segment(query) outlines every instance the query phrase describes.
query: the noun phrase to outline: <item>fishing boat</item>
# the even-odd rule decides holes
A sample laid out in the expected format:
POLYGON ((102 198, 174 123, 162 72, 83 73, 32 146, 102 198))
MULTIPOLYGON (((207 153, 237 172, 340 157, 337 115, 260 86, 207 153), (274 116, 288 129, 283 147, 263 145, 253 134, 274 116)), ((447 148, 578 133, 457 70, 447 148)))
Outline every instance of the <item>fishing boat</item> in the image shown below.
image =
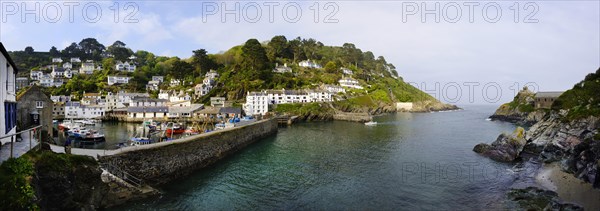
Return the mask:
POLYGON ((151 143, 152 142, 151 139, 144 137, 132 137, 130 140, 130 145, 133 146, 146 145, 151 143))
POLYGON ((104 134, 102 134, 95 130, 89 130, 85 128, 81 128, 77 127, 67 131, 68 135, 76 140, 88 142, 104 142, 105 138, 104 134))
POLYGON ((69 130, 73 128, 80 127, 80 124, 75 122, 68 121, 64 121, 58 125, 59 130, 69 130))
POLYGON ((181 125, 177 123, 173 123, 172 126, 173 127, 169 127, 166 129, 166 133, 168 136, 177 134, 181 134, 185 132, 186 131, 181 125))
POLYGON ((368 126, 374 126, 378 124, 379 123, 372 121, 367 122, 363 123, 368 126))

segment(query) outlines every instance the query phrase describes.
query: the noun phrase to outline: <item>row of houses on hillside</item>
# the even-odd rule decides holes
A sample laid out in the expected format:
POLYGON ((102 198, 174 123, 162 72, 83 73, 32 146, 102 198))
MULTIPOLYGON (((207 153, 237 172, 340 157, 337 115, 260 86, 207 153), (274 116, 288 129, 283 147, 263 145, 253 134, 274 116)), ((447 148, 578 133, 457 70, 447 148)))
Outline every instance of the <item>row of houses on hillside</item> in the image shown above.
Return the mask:
POLYGON ((328 102, 333 101, 333 93, 325 90, 287 90, 284 89, 280 90, 265 90, 258 92, 248 92, 246 98, 246 102, 243 106, 244 111, 248 115, 263 115, 269 112, 271 104, 272 105, 294 103, 328 102))

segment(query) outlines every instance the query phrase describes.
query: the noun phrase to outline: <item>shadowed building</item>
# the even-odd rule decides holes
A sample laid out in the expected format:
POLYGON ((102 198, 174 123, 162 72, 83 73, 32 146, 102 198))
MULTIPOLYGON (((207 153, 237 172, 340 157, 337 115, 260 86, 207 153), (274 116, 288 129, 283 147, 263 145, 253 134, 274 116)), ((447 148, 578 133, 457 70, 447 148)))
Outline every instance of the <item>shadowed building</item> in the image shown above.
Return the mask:
POLYGON ((48 131, 48 134, 52 137, 53 129, 52 131, 53 125, 52 126, 53 116, 53 102, 48 95, 42 92, 38 86, 34 85, 26 90, 22 93, 17 96, 17 120, 20 130, 22 130, 36 126, 42 124, 42 130, 48 131), (38 113, 38 119, 35 119, 32 114, 38 113))
POLYGON ((554 102, 563 92, 537 92, 535 96, 535 108, 538 109, 540 108, 549 109, 553 106, 552 105, 554 102))

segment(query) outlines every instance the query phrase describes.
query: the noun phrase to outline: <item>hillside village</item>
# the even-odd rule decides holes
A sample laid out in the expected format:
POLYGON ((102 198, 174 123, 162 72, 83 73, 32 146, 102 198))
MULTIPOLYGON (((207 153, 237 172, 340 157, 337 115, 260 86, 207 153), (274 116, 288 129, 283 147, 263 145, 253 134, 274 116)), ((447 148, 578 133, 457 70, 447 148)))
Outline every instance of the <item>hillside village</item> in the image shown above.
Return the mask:
POLYGON ((399 78, 394 66, 385 62, 383 57, 375 58, 371 52, 363 52, 352 44, 346 44, 342 47, 328 47, 314 40, 297 38, 289 41, 282 36, 276 36, 266 44, 260 44, 254 39, 219 54, 208 54, 204 49, 196 50, 191 58, 185 60, 174 57, 161 57, 145 51, 134 52, 119 41, 107 48, 90 37, 59 51, 54 47, 48 52, 34 52, 32 48, 21 52, 11 52, 21 69, 28 69, 28 75, 20 73, 16 81, 18 91, 33 85, 43 87, 54 103, 53 119, 96 119, 118 117, 122 120, 139 121, 149 118, 199 118, 250 115, 264 115, 275 110, 277 104, 300 104, 344 101, 358 97, 369 98, 364 106, 376 107, 397 102, 411 102, 415 99, 434 101, 431 97, 406 84, 399 78))

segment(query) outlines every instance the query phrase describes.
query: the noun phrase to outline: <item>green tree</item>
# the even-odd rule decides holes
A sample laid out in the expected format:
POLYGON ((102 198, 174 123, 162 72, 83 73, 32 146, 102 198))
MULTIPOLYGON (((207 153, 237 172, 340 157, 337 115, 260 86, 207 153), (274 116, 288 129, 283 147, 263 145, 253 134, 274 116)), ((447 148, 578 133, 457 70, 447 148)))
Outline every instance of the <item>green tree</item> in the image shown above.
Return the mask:
POLYGON ((55 46, 52 46, 50 50, 49 49, 50 56, 55 57, 61 56, 60 55, 60 53, 55 46))
POLYGON ((25 53, 29 55, 33 54, 34 52, 34 51, 33 47, 29 46, 27 46, 24 50, 25 53))
POLYGON ((325 66, 325 70, 329 73, 333 73, 337 72, 338 68, 338 67, 336 63, 332 61, 329 61, 325 66))
POLYGON ((81 49, 86 56, 86 59, 100 60, 100 54, 106 49, 104 45, 100 43, 94 38, 86 38, 79 42, 79 45, 81 49))
POLYGON ((209 57, 206 50, 204 49, 201 49, 193 51, 192 63, 197 70, 198 70, 199 74, 204 74, 209 71, 209 70, 217 67, 216 63, 213 59, 209 57))
POLYGON ((288 44, 288 42, 285 36, 281 35, 277 36, 276 36, 271 39, 267 46, 267 54, 270 61, 275 61, 277 57, 278 58, 287 58, 289 53, 288 44))
POLYGON ((130 49, 125 47, 126 46, 125 43, 124 43, 120 41, 115 41, 112 45, 107 48, 107 52, 111 53, 117 61, 126 61, 133 53, 134 52, 130 49))
POLYGON ((242 67, 255 72, 263 70, 268 67, 268 59, 265 50, 259 42, 255 39, 251 39, 246 42, 242 48, 242 67))

